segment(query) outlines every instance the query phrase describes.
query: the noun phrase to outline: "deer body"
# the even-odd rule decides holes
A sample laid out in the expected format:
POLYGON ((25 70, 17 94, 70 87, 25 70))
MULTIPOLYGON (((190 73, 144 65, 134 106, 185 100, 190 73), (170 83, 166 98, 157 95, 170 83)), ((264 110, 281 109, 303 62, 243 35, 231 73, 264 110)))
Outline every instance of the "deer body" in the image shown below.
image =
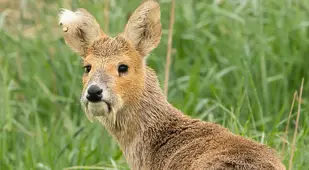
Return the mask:
POLYGON ((262 169, 266 170, 284 170, 285 168, 272 149, 251 140, 233 134, 225 128, 216 124, 193 119, 188 117, 168 103, 160 88, 156 75, 145 63, 145 56, 159 44, 161 36, 160 9, 159 4, 153 0, 146 0, 137 8, 130 18, 123 33, 114 38, 108 37, 100 28, 93 16, 83 9, 79 9, 75 12, 64 10, 60 15, 60 23, 63 27, 64 37, 67 44, 83 58, 85 73, 83 77, 83 90, 81 98, 81 103, 89 120, 97 119, 117 141, 131 169, 138 170, 170 170, 187 169, 198 170, 202 169, 219 170, 231 169, 248 170, 262 169))
POLYGON ((271 170, 280 169, 285 169, 272 150, 263 145, 233 134, 225 128, 217 124, 191 119, 175 108, 167 102, 160 88, 155 74, 151 69, 147 69, 146 74, 146 85, 140 102, 136 108, 123 114, 135 114, 139 116, 127 121, 126 129, 127 133, 117 133, 115 129, 108 129, 118 142, 131 168, 136 170, 143 169, 160 169, 169 170, 190 169, 194 170, 205 169, 246 169, 250 170, 267 169, 271 170), (134 134, 132 139, 127 139, 127 134, 134 134))

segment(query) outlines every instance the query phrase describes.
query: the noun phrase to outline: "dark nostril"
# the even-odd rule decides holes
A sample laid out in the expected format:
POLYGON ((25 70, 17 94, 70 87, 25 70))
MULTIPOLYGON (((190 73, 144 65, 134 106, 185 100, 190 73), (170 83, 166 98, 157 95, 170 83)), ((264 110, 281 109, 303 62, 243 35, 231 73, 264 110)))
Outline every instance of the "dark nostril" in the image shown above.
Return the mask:
POLYGON ((102 90, 101 88, 98 92, 97 90, 97 94, 100 95, 102 94, 102 90))
POLYGON ((87 93, 88 93, 86 97, 90 102, 96 102, 101 100, 102 96, 102 92, 103 90, 99 87, 96 85, 92 85, 88 88, 87 93))

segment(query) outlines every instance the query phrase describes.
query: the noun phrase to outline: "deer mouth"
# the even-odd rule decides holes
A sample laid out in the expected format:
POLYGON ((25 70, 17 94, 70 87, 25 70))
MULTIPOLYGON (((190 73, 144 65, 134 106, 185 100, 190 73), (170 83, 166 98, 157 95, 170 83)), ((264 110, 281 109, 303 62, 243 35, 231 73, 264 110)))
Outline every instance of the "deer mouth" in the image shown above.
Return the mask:
POLYGON ((111 111, 111 104, 109 102, 102 100, 98 102, 87 102, 86 107, 87 110, 89 114, 93 115, 94 117, 97 116, 103 116, 109 114, 111 111))

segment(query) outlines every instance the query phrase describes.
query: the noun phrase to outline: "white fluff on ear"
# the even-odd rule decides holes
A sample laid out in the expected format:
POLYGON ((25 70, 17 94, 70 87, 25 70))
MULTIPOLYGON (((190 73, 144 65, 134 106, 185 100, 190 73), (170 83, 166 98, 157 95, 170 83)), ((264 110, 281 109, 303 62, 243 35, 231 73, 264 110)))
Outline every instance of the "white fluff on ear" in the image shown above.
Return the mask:
POLYGON ((94 41, 100 38, 105 35, 101 29, 99 24, 96 20, 93 15, 90 14, 87 10, 82 8, 79 8, 75 10, 77 11, 71 11, 67 9, 61 9, 61 10, 58 16, 59 16, 59 23, 62 27, 62 28, 64 39, 67 45, 71 47, 73 51, 84 57, 87 53, 90 46, 94 41))
POLYGON ((81 19, 82 15, 78 15, 81 13, 78 11, 74 12, 67 9, 61 9, 61 10, 59 14, 59 24, 62 25, 62 24, 65 25, 70 24, 76 22, 80 19, 81 19))

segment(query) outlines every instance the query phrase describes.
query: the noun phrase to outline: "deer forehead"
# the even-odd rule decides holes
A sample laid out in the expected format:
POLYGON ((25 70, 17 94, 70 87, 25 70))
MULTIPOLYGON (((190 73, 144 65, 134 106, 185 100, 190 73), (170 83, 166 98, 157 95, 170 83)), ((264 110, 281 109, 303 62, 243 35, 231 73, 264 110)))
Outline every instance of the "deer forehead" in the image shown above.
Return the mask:
POLYGON ((88 53, 98 57, 103 57, 105 58, 111 56, 117 56, 125 54, 133 50, 134 50, 126 39, 118 36, 119 37, 112 38, 108 37, 104 37, 94 42, 93 43, 90 47, 88 51, 90 52, 88 53))
POLYGON ((106 70, 112 71, 116 65, 124 64, 129 65, 130 68, 138 69, 142 67, 143 62, 143 58, 139 54, 125 38, 119 36, 114 38, 106 37, 102 38, 94 42, 89 48, 87 57, 84 58, 84 62, 85 64, 90 63, 97 68, 101 68, 102 66, 106 70))

